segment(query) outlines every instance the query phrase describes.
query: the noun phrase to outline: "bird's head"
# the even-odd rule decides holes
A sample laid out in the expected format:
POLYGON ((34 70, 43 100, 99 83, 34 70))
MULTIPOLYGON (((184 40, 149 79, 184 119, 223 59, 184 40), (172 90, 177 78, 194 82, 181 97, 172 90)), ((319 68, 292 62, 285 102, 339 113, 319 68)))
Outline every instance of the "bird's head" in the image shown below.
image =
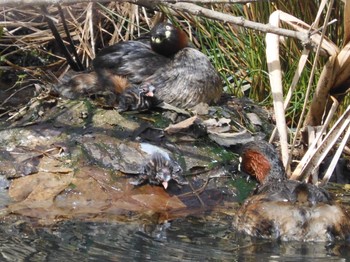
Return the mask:
POLYGON ((157 171, 155 178, 155 180, 159 181, 159 183, 163 185, 164 189, 167 189, 168 185, 168 183, 172 178, 172 171, 171 171, 169 166, 164 166, 158 170, 157 171))
POLYGON ((188 46, 188 38, 185 32, 170 23, 164 22, 155 25, 151 31, 151 46, 154 51, 165 56, 172 56, 180 50, 188 46))
POLYGON ((241 156, 241 167, 243 171, 254 177, 262 184, 273 181, 281 181, 286 179, 286 174, 282 163, 277 152, 274 147, 270 144, 264 141, 253 141, 255 142, 250 142, 244 145, 241 156))
POLYGON ((139 95, 142 96, 150 97, 154 97, 154 94, 156 89, 153 85, 145 83, 141 85, 139 89, 139 95))

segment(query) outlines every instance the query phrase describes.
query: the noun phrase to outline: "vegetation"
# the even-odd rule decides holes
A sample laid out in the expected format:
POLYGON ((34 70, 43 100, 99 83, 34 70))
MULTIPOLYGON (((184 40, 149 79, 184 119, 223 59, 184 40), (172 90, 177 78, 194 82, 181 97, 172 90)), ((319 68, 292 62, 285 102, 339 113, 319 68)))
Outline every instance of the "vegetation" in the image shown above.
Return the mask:
MULTIPOLYGON (((7 77, 13 70, 21 76, 24 71, 28 77, 14 80, 12 84, 33 88, 33 79, 42 84, 41 87, 46 87, 56 83, 58 78, 68 70, 67 58, 51 32, 48 21, 52 21, 69 52, 73 57, 73 63, 80 60, 84 69, 88 69, 98 50, 115 42, 137 38, 148 32, 154 23, 161 19, 159 13, 134 4, 113 2, 115 3, 80 3, 72 5, 52 6, 45 8, 32 7, 20 8, 12 7, 2 9, 0 49, 2 77, 3 82, 7 78, 13 80, 13 77, 7 77), (78 56, 74 57, 73 45, 78 56)), ((266 59, 266 51, 265 34, 258 31, 186 13, 178 12, 163 6, 161 10, 167 17, 184 28, 188 33, 194 45, 208 55, 222 76, 226 92, 239 96, 246 95, 267 107, 272 107, 272 99, 266 59)), ((206 7, 235 16, 241 16, 248 20, 268 24, 270 14, 276 10, 280 10, 299 18, 310 25, 314 22, 320 6, 325 3, 334 3, 320 0, 299 1, 291 0, 283 1, 279 0, 274 2, 260 1, 244 5, 238 4, 214 4, 206 7)), ((322 116, 320 110, 312 108, 319 101, 311 101, 323 68, 328 61, 329 55, 319 57, 313 51, 309 57, 286 111, 286 121, 290 129, 296 128, 302 117, 302 110, 308 109, 311 104, 311 112, 316 112, 322 116), (309 84, 311 71, 316 75, 309 84), (308 86, 311 86, 310 95, 306 96, 308 86), (317 65, 312 70, 315 60, 317 65)), ((280 53, 284 93, 286 94, 292 82, 303 48, 300 41, 285 37, 280 46, 280 53)), ((340 48, 347 43, 346 29, 340 21, 344 21, 343 17, 347 10, 341 2, 337 0, 331 8, 330 18, 339 21, 326 27, 325 41, 332 42, 340 48)), ((0 101, 3 114, 7 113, 14 108, 7 106, 8 98, 0 101)), ((321 120, 312 120, 309 112, 304 124, 319 125, 321 120)), ((327 6, 320 11, 320 25, 326 18, 327 6)), ((350 99, 342 95, 337 97, 340 102, 350 99)), ((292 28, 287 22, 282 26, 292 28)), ((344 105, 338 114, 345 110, 344 105)))
MULTIPOLYGON (((253 99, 262 102, 267 106, 271 105, 271 101, 265 54, 265 47, 264 34, 257 31, 215 21, 201 17, 182 14, 171 15, 169 9, 163 9, 172 20, 186 28, 192 37, 193 43, 210 57, 220 73, 227 87, 227 91, 237 96, 247 95, 253 99)), ((74 44, 80 58, 86 68, 88 68, 97 51, 103 47, 122 40, 134 39, 148 32, 156 18, 153 11, 127 3, 114 3, 106 4, 91 3, 87 4, 77 4, 69 6, 62 6, 62 11, 55 6, 48 8, 48 14, 56 20, 55 26, 67 45, 67 38, 61 19, 65 20, 74 44)), ((34 76, 41 80, 52 82, 52 76, 48 71, 54 72, 57 78, 67 69, 66 59, 55 44, 55 40, 42 15, 42 11, 28 7, 24 9, 6 8, 2 11, 3 20, 0 24, 5 29, 1 41, 1 52, 2 70, 12 68, 31 72, 35 71, 34 76)), ((217 11, 243 17, 250 20, 263 23, 268 23, 269 15, 275 10, 279 9, 300 18, 310 25, 314 21, 320 1, 316 0, 304 2, 288 0, 290 1, 277 1, 272 4, 264 1, 247 5, 230 4, 216 4, 213 8, 217 11)), ((285 92, 291 83, 302 49, 300 43, 293 39, 285 39, 281 53, 285 92)), ((300 90, 297 91, 287 112, 288 121, 292 126, 300 116, 300 99, 305 89, 311 67, 311 60, 301 78, 300 90)), ((343 27, 340 22, 330 25, 327 35, 339 47, 342 43, 343 27)), ((343 6, 338 2, 334 7, 331 17, 342 22, 343 6)), ((319 61, 319 72, 325 61, 319 61)))

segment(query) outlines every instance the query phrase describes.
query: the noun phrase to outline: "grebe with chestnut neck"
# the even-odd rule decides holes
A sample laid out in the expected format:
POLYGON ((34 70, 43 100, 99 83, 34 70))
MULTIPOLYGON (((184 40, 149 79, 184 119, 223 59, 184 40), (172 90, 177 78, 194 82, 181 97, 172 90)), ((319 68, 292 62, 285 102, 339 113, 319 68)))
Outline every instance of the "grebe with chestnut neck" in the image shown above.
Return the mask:
POLYGON ((322 241, 349 240, 350 234, 350 217, 346 210, 335 202, 330 194, 323 188, 311 184, 287 179, 285 171, 276 151, 271 144, 264 141, 246 143, 243 148, 241 158, 242 158, 241 165, 243 171, 255 177, 260 183, 253 195, 248 198, 241 207, 235 220, 234 225, 238 230, 254 237, 269 239, 275 239, 285 241, 313 241, 318 242, 322 241))

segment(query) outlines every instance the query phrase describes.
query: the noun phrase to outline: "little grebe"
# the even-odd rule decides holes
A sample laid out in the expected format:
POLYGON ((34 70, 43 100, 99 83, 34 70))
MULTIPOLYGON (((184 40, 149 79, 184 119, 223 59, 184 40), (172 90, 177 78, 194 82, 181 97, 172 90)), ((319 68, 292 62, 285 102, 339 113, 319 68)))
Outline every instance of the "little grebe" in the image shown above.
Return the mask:
MULTIPOLYGON (((70 94, 73 91, 64 91, 70 88, 81 93, 93 93, 90 91, 109 91, 115 93, 118 101, 123 100, 122 96, 127 95, 136 98, 141 98, 151 106, 155 100, 152 95, 146 95, 138 90, 145 88, 153 90, 157 99, 182 108, 190 108, 201 102, 210 103, 218 101, 222 93, 221 81, 217 72, 203 53, 189 46, 188 38, 185 32, 169 23, 158 23, 151 31, 151 36, 148 41, 142 40, 120 42, 101 50, 93 61, 94 71, 88 74, 80 74, 72 78, 61 86, 61 94, 70 94), (84 83, 84 75, 88 75, 86 83, 84 83), (130 91, 126 92, 129 88, 136 92, 130 91)), ((123 105, 125 109, 132 108, 137 109, 136 105, 123 105)), ((140 104, 142 109, 146 108, 147 104, 136 101, 136 104, 140 104)), ((76 97, 68 95, 68 99, 76 97)), ((128 97, 123 101, 129 101, 128 97)))
POLYGON ((287 179, 285 171, 276 151, 271 145, 263 141, 258 142, 250 142, 244 146, 241 157, 242 159, 241 164, 242 170, 256 177, 261 184, 257 188, 251 197, 247 199, 240 209, 235 221, 235 225, 238 230, 255 237, 278 239, 285 241, 293 240, 300 241, 332 241, 336 239, 343 239, 349 240, 350 232, 350 217, 346 211, 340 206, 334 203, 329 193, 324 189, 314 185, 287 179))
MULTIPOLYGON (((152 29, 150 43, 146 43, 138 41, 132 41, 122 42, 104 49, 99 53, 93 62, 94 68, 99 77, 99 81, 105 86, 115 86, 115 84, 110 82, 106 76, 110 74, 115 75, 124 76, 133 84, 141 84, 152 85, 155 89, 155 93, 157 98, 172 105, 184 108, 192 107, 201 102, 210 103, 215 102, 219 99, 222 93, 221 81, 217 72, 211 64, 208 58, 201 52, 189 46, 188 38, 185 32, 169 23, 159 23, 152 29)), ((123 90, 116 90, 117 93, 122 93, 123 90)))
POLYGON ((176 181, 180 185, 188 184, 187 183, 182 176, 182 169, 178 163, 171 158, 165 153, 160 152, 156 152, 151 155, 149 160, 145 163, 139 176, 138 180, 130 182, 134 185, 141 185, 147 182, 153 185, 162 185, 166 189, 170 180, 176 181))

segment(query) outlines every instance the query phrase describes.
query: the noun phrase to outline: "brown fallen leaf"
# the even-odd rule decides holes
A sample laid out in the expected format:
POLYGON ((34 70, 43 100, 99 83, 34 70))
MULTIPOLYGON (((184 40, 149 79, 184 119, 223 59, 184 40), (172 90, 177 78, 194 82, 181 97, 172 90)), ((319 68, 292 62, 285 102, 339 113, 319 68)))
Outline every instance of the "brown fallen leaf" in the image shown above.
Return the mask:
POLYGON ((73 173, 67 174, 57 174, 42 172, 41 172, 28 176, 22 177, 14 180, 11 184, 9 190, 9 196, 15 201, 24 201, 26 198, 29 201, 39 201, 43 200, 52 199, 60 192, 65 188, 71 183, 73 177, 73 173))
POLYGON ((172 124, 168 126, 168 127, 163 130, 169 134, 169 135, 177 133, 185 129, 187 129, 195 123, 195 121, 196 121, 200 120, 201 122, 200 118, 198 116, 194 116, 187 119, 176 124, 172 124))

